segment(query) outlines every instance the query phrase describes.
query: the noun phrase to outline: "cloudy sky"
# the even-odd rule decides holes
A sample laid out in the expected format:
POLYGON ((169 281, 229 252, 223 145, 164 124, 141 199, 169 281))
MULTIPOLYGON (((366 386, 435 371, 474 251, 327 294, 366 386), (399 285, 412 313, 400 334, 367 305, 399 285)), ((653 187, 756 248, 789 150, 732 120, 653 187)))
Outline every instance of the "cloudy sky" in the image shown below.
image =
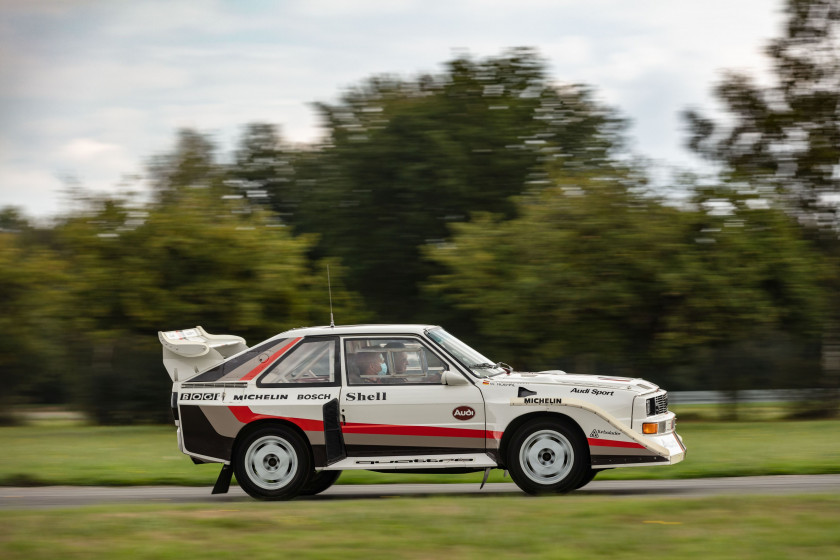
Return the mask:
POLYGON ((311 143, 321 134, 312 101, 335 101, 343 90, 374 74, 391 73, 408 77, 441 70, 443 63, 464 51, 478 58, 498 55, 511 46, 537 47, 557 82, 582 82, 593 86, 601 99, 632 120, 631 136, 635 151, 667 168, 696 168, 699 162, 682 147, 686 136, 678 112, 690 107, 715 108, 710 90, 723 69, 741 69, 760 76, 768 70, 761 48, 780 32, 782 0, 242 0, 238 1, 0 0, 0 206, 19 205, 30 216, 46 217, 61 212, 66 203, 61 193, 69 179, 99 192, 116 188, 126 175, 141 174, 149 157, 172 149, 177 128, 192 127, 213 134, 224 151, 233 146, 243 124, 255 121, 276 123, 287 140, 311 143))

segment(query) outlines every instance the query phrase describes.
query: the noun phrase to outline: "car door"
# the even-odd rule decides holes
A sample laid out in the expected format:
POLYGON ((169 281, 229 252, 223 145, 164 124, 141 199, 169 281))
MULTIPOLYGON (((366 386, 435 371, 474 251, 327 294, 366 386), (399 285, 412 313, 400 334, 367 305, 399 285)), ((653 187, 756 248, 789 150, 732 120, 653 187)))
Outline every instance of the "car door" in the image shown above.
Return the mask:
POLYGON ((342 356, 345 374, 340 399, 343 435, 348 457, 412 455, 430 455, 446 453, 483 452, 485 448, 485 415, 483 398, 479 389, 471 383, 460 385, 443 385, 440 378, 444 370, 455 370, 451 363, 416 336, 375 336, 347 337, 343 339, 342 356))

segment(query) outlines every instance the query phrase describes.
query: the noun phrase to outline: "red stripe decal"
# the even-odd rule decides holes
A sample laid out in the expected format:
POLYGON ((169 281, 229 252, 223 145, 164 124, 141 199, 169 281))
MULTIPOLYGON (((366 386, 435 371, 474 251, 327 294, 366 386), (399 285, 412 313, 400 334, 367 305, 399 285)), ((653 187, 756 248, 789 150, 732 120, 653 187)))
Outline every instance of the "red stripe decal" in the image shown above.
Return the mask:
POLYGON ((259 414, 255 413, 247 406, 232 406, 228 407, 239 422, 246 424, 257 420, 266 419, 276 419, 288 421, 296 425, 305 431, 324 431, 323 421, 300 418, 285 417, 279 416, 259 414))
POLYGON ((630 442, 611 440, 607 440, 591 438, 588 438, 588 442, 590 446, 601 447, 635 448, 644 449, 646 448, 642 445, 634 442, 630 442))
POLYGON ((484 430, 476 429, 456 428, 425 426, 397 425, 363 424, 348 423, 342 425, 342 431, 347 434, 393 435, 414 436, 451 437, 485 438, 486 434, 484 430))
POLYGON ((248 381, 254 378, 258 375, 281 356, 290 348, 303 338, 299 337, 294 339, 289 343, 271 356, 264 362, 260 364, 240 379, 240 381, 248 381))
MULTIPOLYGON (((450 437, 485 438, 501 440, 502 432, 493 432, 476 429, 418 426, 409 426, 370 424, 342 424, 342 431, 347 434, 392 435, 415 436, 450 437)), ((305 431, 323 431, 324 426, 322 421, 316 420, 269 415, 255 413, 247 406, 230 406, 229 408, 238 421, 245 424, 264 419, 279 419, 293 423, 305 431)))

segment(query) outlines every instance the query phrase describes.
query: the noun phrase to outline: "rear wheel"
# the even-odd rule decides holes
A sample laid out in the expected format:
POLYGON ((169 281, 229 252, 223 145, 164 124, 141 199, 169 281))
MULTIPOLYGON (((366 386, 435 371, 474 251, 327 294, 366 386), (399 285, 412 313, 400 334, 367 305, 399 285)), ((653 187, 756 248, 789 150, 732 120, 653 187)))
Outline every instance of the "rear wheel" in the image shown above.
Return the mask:
POLYGON ((334 484, 340 476, 342 471, 327 471, 323 470, 319 472, 313 472, 308 482, 299 493, 301 495, 316 495, 324 491, 334 484))
POLYGON ((283 426, 264 426, 247 435, 237 447, 235 470, 237 480, 242 488, 254 498, 266 500, 289 500, 299 494, 307 482, 312 469, 310 454, 306 444, 296 432, 283 426))
POLYGON ((512 438, 507 453, 507 465, 513 481, 524 491, 531 494, 556 493, 564 493, 578 488, 588 473, 589 467, 588 447, 579 431, 565 424, 550 420, 536 420, 521 427, 512 438))

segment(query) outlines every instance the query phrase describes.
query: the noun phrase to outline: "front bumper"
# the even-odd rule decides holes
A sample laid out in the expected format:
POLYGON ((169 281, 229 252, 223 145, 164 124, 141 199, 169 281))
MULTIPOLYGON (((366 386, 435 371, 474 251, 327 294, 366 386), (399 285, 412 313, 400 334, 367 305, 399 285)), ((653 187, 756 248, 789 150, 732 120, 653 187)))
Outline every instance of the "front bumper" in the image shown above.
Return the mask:
POLYGON ((668 454, 663 458, 667 459, 667 463, 659 463, 662 464, 675 464, 685 460, 686 449, 681 437, 675 432, 668 433, 654 436, 645 436, 645 438, 667 450, 668 454))

